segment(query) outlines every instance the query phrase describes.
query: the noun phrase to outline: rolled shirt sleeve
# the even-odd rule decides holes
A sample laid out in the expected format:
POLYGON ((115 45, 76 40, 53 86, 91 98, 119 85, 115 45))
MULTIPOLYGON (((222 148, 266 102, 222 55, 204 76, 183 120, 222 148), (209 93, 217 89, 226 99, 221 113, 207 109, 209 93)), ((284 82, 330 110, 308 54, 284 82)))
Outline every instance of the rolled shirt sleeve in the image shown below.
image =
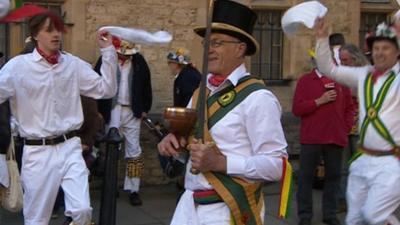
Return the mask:
POLYGON ((101 49, 102 59, 102 64, 100 69, 102 76, 100 76, 92 69, 90 65, 82 61, 79 66, 79 83, 80 93, 85 96, 97 99, 104 98, 110 98, 114 97, 117 91, 117 80, 116 76, 117 66, 117 57, 115 49, 112 45, 101 49))
POLYGON ((336 81, 341 84, 351 88, 358 88, 358 82, 361 77, 365 76, 371 68, 371 66, 357 67, 350 67, 346 66, 336 65, 333 61, 329 45, 329 41, 327 37, 322 39, 318 39, 316 45, 316 60, 318 69, 323 75, 328 77, 336 81))

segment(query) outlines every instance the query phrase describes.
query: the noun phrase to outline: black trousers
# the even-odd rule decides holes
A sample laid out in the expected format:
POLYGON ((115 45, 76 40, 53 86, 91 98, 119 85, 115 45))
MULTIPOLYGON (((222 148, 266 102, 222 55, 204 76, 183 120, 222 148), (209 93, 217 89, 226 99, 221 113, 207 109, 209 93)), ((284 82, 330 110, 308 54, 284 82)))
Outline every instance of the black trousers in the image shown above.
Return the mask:
POLYGON ((325 167, 325 177, 323 195, 322 210, 323 220, 327 219, 336 218, 337 202, 338 191, 340 190, 341 169, 343 148, 337 145, 323 144, 301 144, 300 161, 300 166, 298 180, 297 202, 299 219, 311 219, 313 215, 312 186, 315 170, 322 156, 325 167))

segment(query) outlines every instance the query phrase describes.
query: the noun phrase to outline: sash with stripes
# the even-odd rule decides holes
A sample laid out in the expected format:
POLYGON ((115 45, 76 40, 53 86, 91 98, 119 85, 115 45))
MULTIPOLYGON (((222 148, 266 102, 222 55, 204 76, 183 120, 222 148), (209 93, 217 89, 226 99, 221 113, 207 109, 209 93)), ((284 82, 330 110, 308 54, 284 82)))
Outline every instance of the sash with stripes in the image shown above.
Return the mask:
MULTIPOLYGON (((232 224, 237 225, 262 225, 261 211, 263 206, 262 182, 251 183, 239 178, 232 177, 226 174, 214 172, 207 172, 203 174, 229 208, 232 216, 232 224)), ((248 96, 255 91, 265 89, 264 82, 256 78, 250 76, 246 76, 238 81, 236 88, 232 85, 207 98, 207 106, 204 113, 206 120, 203 126, 197 124, 195 130, 204 129, 204 143, 214 142, 209 131, 213 126, 240 103, 248 96)), ((192 105, 197 108, 199 91, 196 90, 192 99, 192 105)), ((189 143, 193 143, 194 136, 189 137, 189 143)), ((209 96, 209 91, 207 88, 206 96, 209 96)), ((214 149, 220 152, 216 145, 214 149)))
MULTIPOLYGON (((366 114, 363 120, 360 131, 360 140, 359 142, 360 146, 364 146, 366 131, 371 123, 379 135, 392 145, 392 147, 396 147, 397 145, 394 140, 392 136, 381 119, 379 117, 379 113, 388 92, 393 82, 396 77, 395 73, 392 71, 378 92, 375 101, 373 101, 373 84, 372 75, 373 74, 369 73, 365 81, 364 86, 364 95, 365 101, 364 106, 366 110, 366 114)), ((360 156, 362 153, 361 151, 357 151, 350 161, 350 163, 360 156)))

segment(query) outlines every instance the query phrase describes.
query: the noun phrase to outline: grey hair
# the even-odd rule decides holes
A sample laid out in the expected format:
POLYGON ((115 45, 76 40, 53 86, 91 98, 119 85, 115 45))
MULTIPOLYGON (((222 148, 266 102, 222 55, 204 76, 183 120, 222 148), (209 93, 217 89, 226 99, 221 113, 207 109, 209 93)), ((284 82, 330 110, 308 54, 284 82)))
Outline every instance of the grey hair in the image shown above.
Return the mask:
POLYGON ((370 63, 366 56, 364 54, 356 45, 352 44, 344 44, 339 50, 339 52, 343 50, 345 50, 349 53, 352 58, 354 62, 354 65, 352 66, 362 66, 369 65, 370 63))

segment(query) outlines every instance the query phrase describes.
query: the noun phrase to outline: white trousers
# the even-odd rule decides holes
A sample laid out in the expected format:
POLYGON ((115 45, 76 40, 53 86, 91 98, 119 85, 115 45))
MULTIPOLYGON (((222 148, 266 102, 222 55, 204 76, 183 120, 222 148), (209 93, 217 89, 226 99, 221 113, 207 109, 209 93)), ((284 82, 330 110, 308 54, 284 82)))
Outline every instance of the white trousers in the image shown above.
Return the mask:
POLYGON ((72 217, 75 225, 85 225, 91 223, 92 209, 90 205, 88 178, 88 171, 82 156, 82 148, 80 138, 74 137, 60 144, 52 146, 48 145, 36 146, 24 146, 23 152, 21 176, 24 191, 23 202, 23 210, 25 225, 48 225, 60 184, 65 194, 65 215, 72 217))
POLYGON ((400 224, 396 217, 393 214, 400 203, 400 163, 399 159, 393 156, 383 156, 377 157, 364 154, 351 164, 350 169, 350 173, 348 179, 347 193, 348 213, 346 219, 346 225, 362 225, 366 224, 373 225, 383 225, 389 223, 392 225, 398 225, 400 224))
MULTIPOLYGON (((133 113, 130 107, 124 107, 120 105, 116 105, 113 109, 111 113, 111 117, 109 127, 114 127, 118 128, 125 141, 125 157, 126 159, 139 157, 142 152, 139 141, 140 139, 140 135, 141 119, 134 117, 133 113)), ((140 177, 130 178, 125 175, 124 190, 132 192, 139 192, 140 181, 140 177)))
MULTIPOLYGON (((173 216, 171 223, 171 225, 231 225, 231 215, 230 210, 225 203, 217 203, 205 205, 195 205, 193 197, 193 192, 189 190, 185 190, 179 201, 173 216)), ((261 212, 261 218, 263 222, 264 220, 265 207, 264 203, 261 212)))

